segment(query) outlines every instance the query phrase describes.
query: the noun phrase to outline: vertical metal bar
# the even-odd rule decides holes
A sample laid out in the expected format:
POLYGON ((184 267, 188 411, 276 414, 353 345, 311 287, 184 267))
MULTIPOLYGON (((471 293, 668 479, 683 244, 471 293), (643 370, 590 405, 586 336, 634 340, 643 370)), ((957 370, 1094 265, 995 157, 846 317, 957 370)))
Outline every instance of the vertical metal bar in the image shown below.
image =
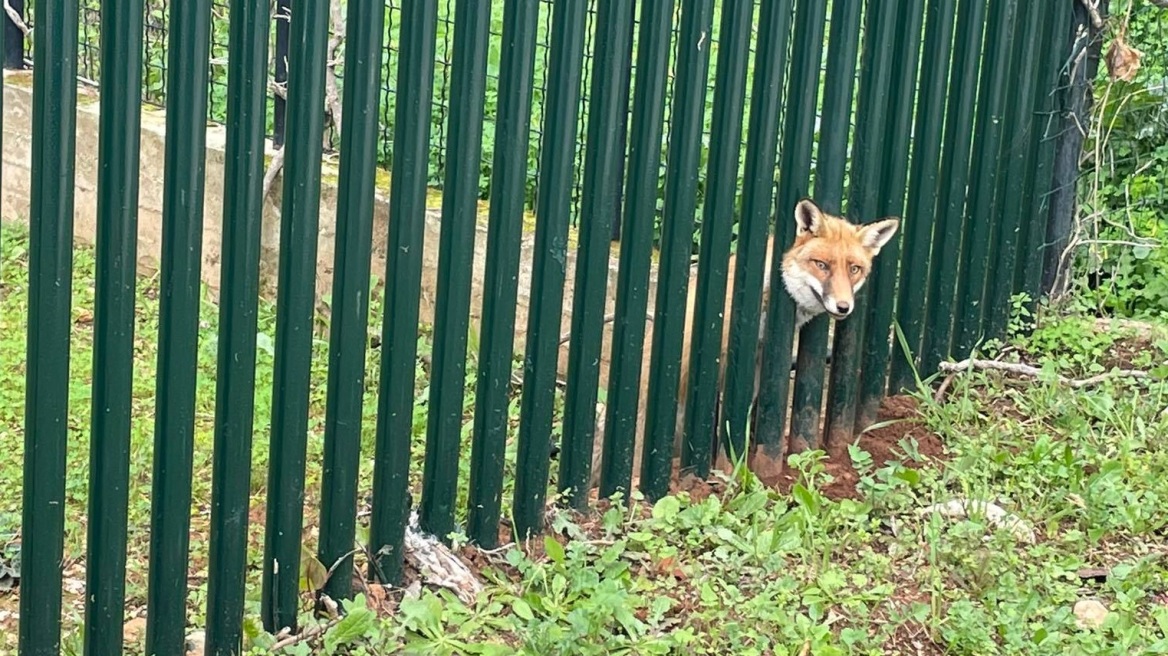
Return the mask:
POLYGON ((937 203, 938 215, 933 234, 932 259, 928 293, 929 315, 922 348, 921 376, 927 376, 936 370, 941 360, 949 355, 952 334, 956 284, 962 233, 962 222, 970 165, 969 161, 973 138, 973 121, 987 0, 961 0, 957 21, 958 29, 950 73, 950 88, 943 153, 939 179, 941 183, 937 203))
POLYGON ((275 42, 273 82, 278 86, 282 86, 286 91, 285 96, 278 93, 273 94, 273 130, 272 141, 275 148, 282 148, 285 142, 286 130, 287 97, 291 97, 291 93, 287 93, 288 83, 291 0, 276 0, 276 5, 274 17, 275 25, 275 42))
MULTIPOLYGON (((925 13, 924 0, 910 0, 900 4, 894 48, 893 75, 888 110, 880 189, 873 218, 894 216, 903 218, 910 161, 910 140, 916 96, 922 25, 925 13)), ((889 360, 893 346, 891 328, 897 289, 902 233, 886 244, 875 261, 867 284, 871 300, 863 359, 856 419, 856 430, 860 431, 875 423, 880 403, 886 391, 889 360)))
POLYGON ((514 349, 518 277, 530 135, 535 53, 539 13, 539 0, 508 0, 505 7, 500 71, 498 117, 496 123, 484 289, 484 300, 469 487, 468 536, 484 549, 497 547, 503 483, 503 474, 514 349))
POLYGON ((676 433, 680 363, 686 316, 686 298, 691 256, 701 138, 709 65, 709 36, 711 32, 713 5, 712 0, 683 0, 682 5, 670 130, 663 217, 648 390, 641 486, 646 496, 652 499, 663 497, 668 491, 676 433))
MULTIPOLYGON (((384 307, 382 348, 374 472, 370 551, 378 556, 372 568, 382 582, 396 584, 401 581, 404 534, 411 506, 408 476, 412 432, 418 325, 434 73, 437 21, 437 0, 422 0, 402 5, 398 67, 386 269, 387 293, 384 307)), ((375 104, 377 96, 365 85, 365 104, 354 105, 356 112, 375 104)), ((363 12, 378 3, 369 1, 363 12)), ((358 172, 366 169, 355 161, 358 172)), ((356 16, 354 6, 350 4, 350 14, 356 16)))
POLYGON ((166 111, 166 130, 162 254, 160 262, 160 313, 151 509, 151 536, 147 603, 146 652, 152 654, 181 653, 185 648, 188 559, 195 409, 204 209, 205 153, 211 23, 211 0, 170 4, 167 98, 183 98, 166 111))
MULTIPOLYGON (((815 201, 825 211, 837 215, 841 214, 848 152, 849 129, 854 99, 857 59, 860 42, 862 2, 838 2, 833 5, 820 134, 815 175, 815 201)), ((820 421, 828 344, 828 318, 822 315, 809 323, 800 332, 792 402, 790 439, 792 452, 820 447, 820 421)), ((786 293, 778 288, 771 293, 786 293)))
POLYGON ((996 0, 991 5, 984 57, 974 142, 975 147, 968 195, 957 297, 959 311, 955 317, 953 356, 965 358, 983 337, 982 325, 993 246, 993 227, 1000 219, 999 179, 1004 172, 1002 146, 1006 107, 1006 91, 1018 4, 1017 0, 996 0))
POLYGON ((35 75, 33 91, 29 257, 29 287, 21 555, 23 580, 33 583, 21 588, 19 653, 33 655, 54 655, 60 653, 60 631, 65 481, 70 349, 76 105, 76 64, 78 29, 78 1, 63 0, 36 4, 37 37, 34 52, 35 75))
POLYGON ((454 505, 456 500, 461 430, 463 416, 471 284, 482 146, 482 128, 485 98, 486 65, 490 23, 490 3, 477 0, 460 0, 456 5, 452 84, 440 240, 434 328, 433 364, 420 516, 422 529, 444 540, 454 529, 454 505))
MULTIPOLYGON (((898 6, 881 0, 868 0, 859 92, 856 115, 856 133, 852 148, 850 186, 846 211, 854 222, 869 221, 876 211, 882 177, 882 156, 885 149, 889 96, 892 79, 894 45, 898 6)), ((860 383, 860 358, 864 340, 870 289, 866 286, 854 299, 855 306, 851 318, 836 323, 835 330, 824 433, 826 447, 833 447, 852 441, 860 383)))
MULTIPOLYGON (((297 0, 291 16, 291 34, 288 117, 291 129, 285 152, 276 317, 274 369, 261 606, 262 621, 271 634, 285 628, 295 631, 299 597, 301 536, 303 527, 305 459, 311 381, 320 191, 328 26, 328 2, 297 0)), ((351 581, 351 567, 341 575, 351 581)))
POLYGON ((1061 92, 1062 66, 1067 57, 1071 39, 1072 7, 1056 5, 1056 9, 1047 24, 1043 48, 1043 76, 1036 90, 1036 105, 1040 130, 1034 134, 1037 151, 1032 181, 1028 182, 1024 196, 1028 206, 1025 247, 1019 272, 1019 288, 1029 295, 1032 310, 1041 291, 1046 247, 1046 230, 1050 207, 1049 203, 1058 134, 1062 127, 1061 107, 1064 96, 1061 92))
POLYGON ((1023 3, 1014 42, 1013 62, 1007 98, 1011 99, 1006 111, 1005 126, 1008 131, 1003 142, 1004 174, 1001 179, 999 211, 995 215, 998 221, 996 262, 992 272, 988 271, 984 330, 987 337, 999 337, 1003 335, 1010 317, 1010 298, 1021 289, 1015 283, 1019 249, 1021 245, 1026 186, 1033 183, 1033 178, 1037 107, 1035 89, 1039 87, 1044 37, 1043 19, 1046 15, 1039 3, 1023 3))
MULTIPOLYGON (((25 34, 5 11, 3 27, 3 38, 4 68, 11 70, 23 70, 25 66, 24 60, 25 34)), ((25 13, 24 0, 7 0, 6 5, 17 15, 23 17, 25 13)))
POLYGON ((897 322, 911 351, 907 354, 899 345, 899 340, 894 340, 889 388, 894 393, 910 389, 914 382, 914 368, 920 361, 920 349, 931 298, 927 298, 930 267, 938 260, 930 255, 934 226, 938 217, 937 203, 945 105, 948 86, 957 0, 930 0, 927 11, 924 56, 921 68, 921 85, 913 140, 914 144, 904 232, 905 246, 902 250, 902 260, 897 308, 897 322))
POLYGON ((101 107, 99 135, 93 376, 86 573, 84 650, 87 655, 121 654, 123 642, 132 388, 133 377, 141 84, 142 32, 142 0, 103 0, 101 42, 101 107))
POLYGON ((711 145, 709 154, 706 185, 707 192, 701 229, 701 241, 694 313, 691 326, 691 351, 681 355, 689 358, 685 427, 681 458, 682 470, 691 470, 703 478, 708 475, 711 463, 713 438, 718 429, 715 418, 721 374, 729 251, 734 220, 745 101, 746 77, 754 4, 746 0, 724 0, 721 10, 720 40, 715 82, 711 145))
POLYGON ((637 79, 633 102, 631 144, 628 175, 625 191, 624 231, 620 252, 609 381, 604 436, 600 496, 607 497, 619 491, 629 492, 633 473, 634 447, 640 400, 641 379, 649 373, 642 370, 653 231, 656 216, 657 182, 662 157, 661 152, 673 5, 673 0, 648 0, 642 7, 636 65, 637 79))
POLYGON ((558 0, 554 5, 542 134, 537 201, 531 299, 528 317, 514 501, 514 530, 518 539, 524 539, 542 529, 550 460, 548 437, 551 433, 567 243, 580 97, 586 3, 575 0, 558 0))
POLYGON ((254 402, 260 238, 263 205, 262 192, 268 37, 268 3, 264 0, 233 0, 230 7, 227 112, 227 136, 224 178, 224 208, 216 402, 206 633, 207 654, 237 654, 241 651, 254 402))
POLYGON ((781 273, 782 252, 792 243, 794 236, 794 209, 799 199, 807 195, 816 123, 818 96, 819 78, 826 26, 827 0, 800 0, 796 13, 791 70, 786 93, 786 117, 780 155, 775 245, 771 263, 770 300, 767 309, 757 414, 757 456, 773 463, 781 463, 783 458, 794 329, 795 305, 784 289, 781 273))
POLYGON ((787 66, 794 0, 763 3, 760 10, 744 174, 742 215, 736 247, 736 262, 723 402, 724 419, 718 428, 723 434, 723 442, 736 457, 746 452, 747 430, 753 397, 761 336, 762 290, 766 254, 770 233, 779 132, 779 114, 787 66))
POLYGON ((621 201, 621 181, 618 163, 625 158, 620 146, 620 123, 628 112, 627 90, 631 68, 630 50, 633 34, 634 4, 629 0, 599 0, 595 52, 593 59, 579 242, 571 322, 571 334, 564 416, 563 447, 560 452, 559 490, 571 506, 583 510, 587 504, 595 432, 598 380, 611 245, 611 222, 621 201))
POLYGON ((385 11, 381 3, 350 0, 348 7, 345 60, 345 92, 343 97, 336 240, 332 293, 328 383, 326 403, 318 560, 334 570, 323 589, 333 600, 351 597, 357 506, 357 483, 359 474, 368 333, 369 277, 379 125, 377 113, 367 110, 379 102, 385 11))

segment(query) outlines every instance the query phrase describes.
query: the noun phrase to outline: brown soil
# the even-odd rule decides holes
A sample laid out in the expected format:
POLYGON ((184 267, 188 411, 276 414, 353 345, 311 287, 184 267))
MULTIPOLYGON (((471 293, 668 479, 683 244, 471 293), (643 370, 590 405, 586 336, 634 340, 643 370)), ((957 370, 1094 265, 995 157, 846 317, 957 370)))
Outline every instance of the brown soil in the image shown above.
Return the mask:
MULTIPOLYGON (((895 420, 892 424, 868 431, 859 436, 858 446, 871 455, 875 465, 880 466, 889 461, 897 461, 908 467, 915 468, 945 459, 944 447, 939 437, 932 433, 920 422, 916 400, 906 396, 898 396, 885 399, 880 406, 877 423, 895 420), (918 452, 925 457, 925 462, 917 462, 905 457, 899 445, 900 440, 910 438, 916 439, 918 452)), ((819 491, 831 499, 858 498, 859 494, 856 487, 859 479, 848 452, 848 443, 832 446, 824 464, 833 481, 819 491)), ((760 475, 760 480, 786 494, 798 479, 798 473, 787 468, 779 472, 760 475)))

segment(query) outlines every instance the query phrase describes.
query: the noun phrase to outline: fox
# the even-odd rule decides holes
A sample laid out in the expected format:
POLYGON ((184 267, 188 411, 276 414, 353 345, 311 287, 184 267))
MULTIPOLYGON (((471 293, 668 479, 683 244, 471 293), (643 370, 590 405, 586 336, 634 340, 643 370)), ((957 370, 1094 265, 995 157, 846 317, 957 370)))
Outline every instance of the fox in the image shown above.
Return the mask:
MULTIPOLYGON (((794 207, 795 233, 793 242, 783 254, 780 265, 782 285, 795 304, 795 334, 812 319, 825 313, 837 322, 846 319, 855 309, 855 296, 869 277, 875 259, 898 231, 900 220, 895 217, 884 218, 865 224, 855 224, 842 217, 829 214, 810 198, 801 198, 794 207)), ((680 453, 683 424, 688 396, 692 322, 697 299, 697 281, 691 270, 688 288, 682 355, 679 377, 679 398, 672 454, 675 458, 680 453)), ((643 453, 652 333, 651 325, 647 330, 643 353, 634 449, 633 473, 639 478, 643 453)), ((772 233, 767 241, 758 339, 765 335, 773 272, 772 265, 777 236, 772 233)), ((718 389, 723 390, 729 337, 729 320, 732 308, 732 292, 728 289, 723 314, 718 389)), ((601 471, 605 414, 602 410, 598 415, 596 437, 593 453, 590 487, 598 485, 601 471)), ((752 405, 757 399, 761 374, 761 348, 756 351, 752 405)), ((737 253, 731 253, 728 263, 727 281, 735 280, 737 253)))

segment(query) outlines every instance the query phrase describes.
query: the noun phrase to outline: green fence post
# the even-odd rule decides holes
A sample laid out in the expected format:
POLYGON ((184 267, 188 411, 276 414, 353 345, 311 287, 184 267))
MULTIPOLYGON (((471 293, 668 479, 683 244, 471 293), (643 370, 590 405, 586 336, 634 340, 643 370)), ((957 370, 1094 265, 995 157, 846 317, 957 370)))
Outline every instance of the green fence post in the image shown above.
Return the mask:
MULTIPOLYGON (((383 330, 373 488, 370 551, 377 556, 372 568, 381 582, 396 584, 401 582, 404 536, 411 506, 408 479, 413 423, 418 325, 434 73, 437 20, 437 0, 419 0, 402 5, 398 67, 386 271, 386 296, 383 312, 383 330)), ((377 104, 378 95, 369 83, 356 88, 365 94, 360 105, 354 98, 355 112, 377 104)), ((366 163, 353 161, 359 172, 366 163)))
MULTIPOLYGON (((833 4, 822 113, 820 119, 821 127, 815 176, 815 201, 827 212, 838 215, 842 213, 842 203, 856 76, 857 57, 860 43, 862 2, 841 2, 833 4)), ((828 343, 828 318, 820 315, 800 331, 792 402, 790 439, 792 451, 803 451, 809 448, 819 448, 821 415, 828 343)), ((771 293, 786 293, 781 288, 771 293)), ((789 216, 779 219, 789 221, 789 216)))
POLYGON ((99 137, 93 375, 85 603, 85 651, 87 655, 121 654, 123 649, 130 443, 134 345, 140 121, 141 112, 142 0, 105 0, 102 4, 101 61, 99 137))
POLYGON ((552 33, 547 74, 548 86, 544 111, 538 185, 531 299, 528 315, 516 476, 513 505, 514 531, 517 539, 524 539, 542 530, 550 462, 550 446, 566 258, 568 224, 570 212, 582 72, 586 3, 575 0, 556 0, 552 21, 552 33))
MULTIPOLYGON (((893 57, 898 6, 879 0, 868 0, 860 83, 856 115, 856 135, 853 145, 847 214, 855 221, 872 221, 877 208, 883 165, 881 160, 887 141, 888 98, 892 84, 893 57)), ((864 297, 872 291, 866 286, 855 296, 852 317, 836 323, 832 356, 824 434, 826 447, 831 448, 850 442, 853 434, 860 383, 860 357, 863 348, 869 301, 864 297)))
POLYGON ((782 91, 787 67, 794 0, 780 0, 761 4, 758 30, 742 195, 742 215, 736 247, 737 260, 733 290, 723 403, 724 413, 718 429, 723 435, 723 442, 736 458, 745 453, 747 446, 747 430, 755 386, 759 342, 762 336, 759 326, 762 309, 762 286, 765 269, 766 245, 771 236, 770 223, 772 213, 782 91))
MULTIPOLYGON (((843 128, 850 123, 856 77, 856 55, 860 49, 861 2, 841 2, 832 6, 832 31, 829 36, 823 96, 823 111, 820 117, 820 126, 834 126, 820 133, 818 158, 815 167, 815 201, 824 210, 837 215, 842 214, 843 194, 843 177, 848 165, 848 131, 843 128)), ((823 381, 827 362, 827 316, 819 316, 799 332, 799 352, 795 358, 795 378, 791 404, 791 452, 798 452, 820 447, 820 415, 823 403, 823 381)))
POLYGON ((491 196, 484 284, 484 297, 469 487, 468 536, 483 548, 494 548, 498 542, 506 440, 508 434, 510 395, 513 366, 518 281, 526 187, 527 161, 530 143, 534 66, 539 13, 539 0, 507 0, 504 13, 498 111, 494 140, 495 148, 492 166, 491 196))
POLYGON ((604 436, 600 497, 608 497, 619 491, 630 491, 633 473, 634 448, 640 402, 641 377, 649 374, 642 370, 653 231, 655 221, 659 171, 662 158, 662 143, 673 8, 673 0, 647 0, 643 5, 636 64, 638 75, 633 101, 631 140, 619 264, 604 436))
POLYGON ((380 3, 349 1, 347 19, 345 61, 345 90, 342 109, 341 159, 339 163, 336 240, 332 293, 328 384, 325 415, 318 560, 327 567, 336 567, 323 588, 332 599, 348 598, 352 595, 353 553, 355 547, 357 490, 363 418, 370 281, 370 266, 377 151, 378 115, 367 110, 379 102, 385 9, 380 3))
POLYGON ((211 25, 211 1, 171 3, 167 87, 168 98, 183 98, 166 111, 166 129, 162 251, 160 262, 160 309, 151 508, 151 534, 147 601, 146 652, 150 654, 180 653, 185 650, 188 559, 196 388, 204 210, 205 153, 211 25))
POLYGON ((206 653, 225 656, 241 652, 254 407, 260 240, 263 204, 262 191, 269 16, 266 0, 232 0, 230 12, 227 112, 228 119, 224 177, 224 209, 214 449, 206 622, 206 653))
POLYGON ((722 3, 719 50, 715 79, 713 115, 697 278, 694 315, 691 319, 691 351, 681 355, 689 359, 685 427, 681 458, 682 468, 705 478, 709 473, 714 441, 718 428, 715 417, 721 377, 728 261, 737 200, 737 182, 741 152, 747 69, 754 3, 744 0, 726 0, 722 3))
MULTIPOLYGON (((990 263, 994 255, 992 241, 995 226, 1001 219, 1000 175, 1004 174, 1002 140, 1007 110, 1007 89, 1018 4, 1017 0, 998 0, 991 4, 979 97, 972 163, 972 174, 969 186, 957 297, 959 311, 955 317, 953 356, 959 359, 967 357, 979 341, 985 337, 982 326, 988 289, 987 280, 992 276, 990 263)), ((1010 101, 1018 103, 1017 97, 1010 97, 1010 101)))
POLYGON ((631 0, 600 0, 593 62, 580 222, 579 246, 576 264, 564 416, 563 447, 560 452, 558 488, 572 507, 583 510, 587 505, 595 431, 599 367, 602 346, 611 243, 612 220, 620 206, 622 183, 620 165, 625 155, 620 128, 628 113, 627 91, 629 84, 635 7, 631 0))
POLYGON ((987 338, 1003 338, 1010 317, 1012 296, 1020 290, 1015 275, 1022 236, 1022 226, 1027 186, 1033 184, 1037 115, 1036 90, 1039 86, 1044 36, 1043 20, 1045 13, 1040 3, 1023 3, 1014 42, 1013 67, 1009 75, 1010 85, 1006 93, 1011 102, 1007 108, 1006 133, 1003 144, 1003 155, 1006 161, 999 194, 1002 199, 999 205, 996 261, 992 275, 987 282, 984 330, 987 338))
POLYGON ((421 528, 445 541, 454 528, 454 509, 458 479, 458 467, 463 417, 470 301, 481 157, 487 51, 490 23, 490 3, 473 0, 460 0, 456 5, 453 69, 447 142, 448 155, 445 174, 440 237, 437 288, 434 312, 434 341, 422 496, 419 511, 421 528))
MULTIPOLYGON (((770 465, 782 465, 784 452, 783 438, 786 429, 791 369, 795 307, 782 282, 781 257, 794 239, 794 209, 799 199, 807 195, 816 127, 818 92, 819 78, 822 63, 827 11, 827 0, 800 0, 796 11, 791 69, 786 95, 785 122, 780 155, 774 250, 771 265, 770 300, 767 308, 757 412, 757 433, 758 455, 770 465)), ((827 330, 825 325, 811 330, 827 330)))
POLYGON ((34 49, 34 67, 32 129, 29 260, 29 288, 21 551, 22 579, 28 583, 21 587, 19 653, 34 656, 60 654, 62 571, 68 403, 72 273, 78 1, 64 0, 57 2, 37 2, 35 10, 37 33, 34 49))
POLYGON ((1029 295, 1030 308, 1033 312, 1041 290, 1049 208, 1049 197, 1058 135, 1062 125, 1060 110, 1063 101, 1059 83, 1063 78, 1062 64, 1067 59, 1070 47, 1072 16, 1072 6, 1056 5, 1057 9, 1046 23, 1043 45, 1043 72, 1036 90, 1035 106, 1041 131, 1036 130, 1034 146, 1037 150, 1032 180, 1028 182, 1024 195, 1028 209, 1025 242, 1018 274, 1019 280, 1018 287, 1029 295))
MULTIPOLYGON (((884 147, 882 181, 873 218, 900 217, 903 227, 906 189, 910 162, 910 142, 917 91, 917 76, 921 43, 921 31, 925 11, 924 0, 911 0, 900 4, 893 65, 893 77, 888 110, 889 116, 884 147)), ((870 301, 855 428, 858 433, 875 423, 881 401, 885 394, 891 349, 900 344, 893 338, 891 327, 895 306, 903 231, 884 247, 874 263, 868 282, 870 301)))
POLYGON ((926 20, 926 32, 921 69, 921 85, 914 131, 910 184, 905 219, 897 316, 897 321, 911 352, 905 353, 897 339, 893 341, 891 370, 889 387, 892 393, 907 391, 915 387, 915 368, 920 362, 922 338, 931 299, 927 299, 929 274, 932 259, 930 254, 934 225, 938 216, 937 200, 943 129, 957 0, 930 0, 926 20))
MULTIPOLYGON (((328 4, 321 2, 294 0, 291 11, 287 116, 288 133, 284 145, 285 159, 282 176, 281 228, 277 298, 274 373, 261 606, 264 626, 271 634, 285 628, 296 630, 299 595, 301 534, 303 529, 304 483, 315 308, 315 284, 320 201, 321 163, 325 103, 324 92, 328 31, 328 4)), ((351 579, 351 566, 334 571, 334 578, 351 579)))
POLYGON ((660 498, 668 492, 676 432, 680 362, 686 314, 686 298, 691 256, 701 138, 709 65, 709 48, 701 46, 709 42, 713 5, 712 0, 684 0, 681 9, 681 23, 677 41, 678 52, 671 119, 663 215, 647 404, 641 486, 643 492, 650 499, 660 498))
POLYGON ((943 152, 939 178, 941 185, 937 201, 938 213, 932 240, 933 266, 930 272, 928 296, 929 314, 922 347, 921 375, 926 378, 936 371, 940 362, 950 354, 957 277, 962 236, 962 224, 970 166, 969 160, 972 147, 974 111, 987 0, 962 0, 958 12, 957 23, 958 29, 950 73, 950 87, 943 152))

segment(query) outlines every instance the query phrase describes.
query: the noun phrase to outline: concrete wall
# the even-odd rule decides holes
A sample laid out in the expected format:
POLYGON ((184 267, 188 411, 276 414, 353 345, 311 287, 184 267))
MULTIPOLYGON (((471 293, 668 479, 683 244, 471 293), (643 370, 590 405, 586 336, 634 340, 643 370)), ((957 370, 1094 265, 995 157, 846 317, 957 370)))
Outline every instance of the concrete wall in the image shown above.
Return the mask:
MULTIPOLYGON (((0 196, 0 213, 5 221, 27 221, 29 208, 32 99, 32 73, 5 71, 3 127, 3 184, 0 196)), ((146 274, 157 270, 161 251, 165 112, 144 107, 142 116, 139 212, 139 270, 146 274)), ((99 99, 93 89, 79 86, 77 127, 75 236, 78 242, 93 244, 96 228, 99 99)), ((225 128, 218 126, 208 128, 202 278, 217 299, 222 228, 225 128)), ((318 299, 331 291, 334 255, 337 186, 335 161, 325 161, 323 173, 316 290, 318 299)), ((281 184, 278 177, 265 203, 262 237, 261 277, 263 293, 274 300, 279 245, 281 184)), ((440 196, 433 192, 425 223, 424 259, 421 294, 423 323, 432 321, 437 275, 439 230, 441 225, 440 196)), ((516 347, 522 349, 529 305, 534 234, 530 217, 526 217, 519 278, 516 347)), ((380 175, 375 206, 371 273, 384 278, 388 223, 388 174, 380 175)), ((471 317, 477 331, 483 296, 483 274, 486 250, 486 204, 482 204, 476 233, 471 317)), ((576 251, 571 245, 566 262, 567 276, 561 333, 569 330, 576 251)), ((613 312, 616 289, 617 246, 613 244, 606 313, 613 312)), ((602 371, 607 371, 611 325, 606 326, 602 371)), ((566 370, 567 347, 561 349, 561 371, 566 370)), ((655 293, 655 272, 650 283, 650 305, 655 293)))

